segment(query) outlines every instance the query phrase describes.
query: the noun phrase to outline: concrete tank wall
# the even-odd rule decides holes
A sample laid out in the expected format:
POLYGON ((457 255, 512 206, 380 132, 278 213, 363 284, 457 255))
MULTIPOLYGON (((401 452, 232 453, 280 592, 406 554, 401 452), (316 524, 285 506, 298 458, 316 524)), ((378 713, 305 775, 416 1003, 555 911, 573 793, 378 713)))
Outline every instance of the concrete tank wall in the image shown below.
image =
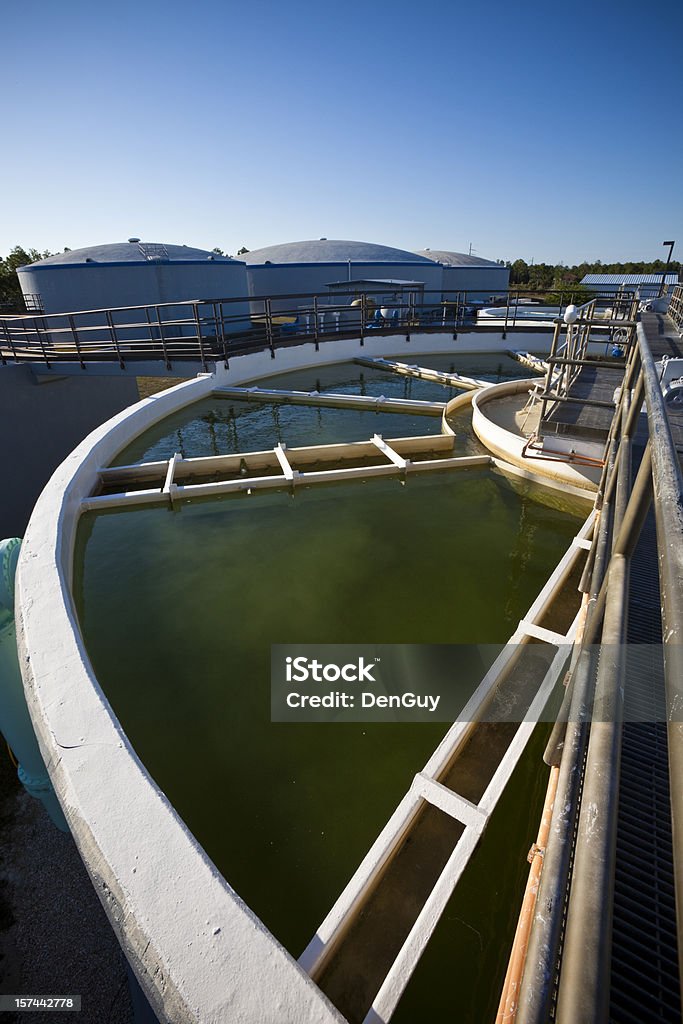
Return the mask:
POLYGON ((66 457, 93 429, 138 400, 137 381, 132 377, 36 378, 27 365, 10 364, 0 367, 0 436, 2 440, 0 463, 4 483, 0 512, 0 537, 22 536, 37 498, 55 469, 66 457))

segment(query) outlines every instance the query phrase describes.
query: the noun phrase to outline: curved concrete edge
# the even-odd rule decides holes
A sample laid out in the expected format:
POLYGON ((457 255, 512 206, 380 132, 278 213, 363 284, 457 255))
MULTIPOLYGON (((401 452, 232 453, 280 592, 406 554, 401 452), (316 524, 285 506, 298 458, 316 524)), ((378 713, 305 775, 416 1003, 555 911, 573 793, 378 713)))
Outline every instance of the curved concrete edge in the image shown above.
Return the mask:
POLYGON ((486 413, 486 405, 502 398, 528 391, 530 387, 537 383, 537 378, 494 384, 473 394, 472 401, 472 427, 478 438, 495 456, 520 469, 530 478, 537 478, 547 485, 563 488, 567 485, 584 490, 594 495, 597 485, 588 467, 584 467, 584 472, 569 463, 557 461, 524 458, 522 453, 526 440, 522 435, 511 432, 493 421, 486 413))
POLYGON ((448 422, 448 417, 470 405, 476 391, 469 391, 455 397, 446 403, 442 414, 441 425, 441 430, 442 434, 456 436, 455 432, 448 422))
MULTIPOLYGON (((413 355, 438 354, 466 355, 489 354, 504 354, 510 346, 510 341, 504 339, 502 332, 495 331, 486 333, 462 332, 454 340, 452 332, 426 334, 412 333, 408 342, 405 335, 375 335, 368 331, 361 346, 360 338, 355 338, 321 342, 317 352, 313 341, 275 349, 275 358, 267 350, 230 358, 227 371, 221 362, 216 362, 216 378, 220 385, 237 384, 267 376, 353 360, 358 357, 375 358, 405 358, 413 355)), ((553 330, 541 331, 537 330, 527 334, 517 333, 514 346, 541 353, 549 352, 553 330)))
POLYGON ((16 616, 19 655, 27 701, 42 754, 78 848, 123 949, 159 1020, 176 1024, 229 1021, 238 1024, 342 1022, 342 1017, 293 959, 223 879, 141 764, 100 688, 85 651, 71 597, 72 566, 81 497, 96 483, 98 467, 106 464, 131 438, 158 420, 209 393, 215 384, 213 376, 205 375, 132 406, 91 433, 56 470, 36 504, 23 542, 17 575, 16 616))

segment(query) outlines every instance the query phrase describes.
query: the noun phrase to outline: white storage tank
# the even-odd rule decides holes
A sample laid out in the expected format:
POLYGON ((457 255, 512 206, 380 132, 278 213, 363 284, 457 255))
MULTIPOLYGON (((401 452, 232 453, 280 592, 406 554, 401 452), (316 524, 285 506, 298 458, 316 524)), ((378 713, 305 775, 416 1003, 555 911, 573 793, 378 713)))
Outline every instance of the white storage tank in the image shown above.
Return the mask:
POLYGON ((491 299, 505 294, 509 286, 510 269, 494 261, 483 259, 479 256, 444 250, 423 249, 418 254, 439 263, 442 268, 442 286, 445 298, 455 298, 455 293, 466 292, 465 301, 487 304, 491 299))
MULTIPOLYGON (((245 298, 248 292, 245 265, 240 261, 201 249, 180 245, 143 242, 136 237, 127 241, 83 248, 62 253, 18 269, 19 281, 29 310, 53 313, 148 305, 163 306, 188 300, 212 301, 219 299, 245 298)), ((222 309, 233 328, 243 330, 249 319, 248 302, 226 303, 222 309)))
MULTIPOLYGON (((384 245, 359 241, 322 239, 272 245, 244 254, 250 297, 276 297, 271 307, 275 310, 293 310, 306 302, 304 297, 323 296, 329 294, 329 286, 333 285, 338 295, 342 281, 409 280, 423 283, 425 301, 440 302, 442 286, 442 268, 432 260, 422 255, 384 245), (287 295, 300 297, 287 299, 287 295)), ((252 308, 254 312, 262 312, 261 304, 254 302, 252 308)))

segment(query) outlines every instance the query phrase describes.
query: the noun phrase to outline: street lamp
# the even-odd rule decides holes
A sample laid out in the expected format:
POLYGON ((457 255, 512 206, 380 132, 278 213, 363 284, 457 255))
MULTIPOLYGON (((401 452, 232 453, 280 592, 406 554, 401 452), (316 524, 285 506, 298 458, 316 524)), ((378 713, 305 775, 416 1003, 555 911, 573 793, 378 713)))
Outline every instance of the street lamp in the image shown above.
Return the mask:
POLYGON ((675 243, 675 241, 664 241, 662 246, 669 246, 669 250, 662 279, 659 296, 663 296, 665 290, 666 276, 675 243))

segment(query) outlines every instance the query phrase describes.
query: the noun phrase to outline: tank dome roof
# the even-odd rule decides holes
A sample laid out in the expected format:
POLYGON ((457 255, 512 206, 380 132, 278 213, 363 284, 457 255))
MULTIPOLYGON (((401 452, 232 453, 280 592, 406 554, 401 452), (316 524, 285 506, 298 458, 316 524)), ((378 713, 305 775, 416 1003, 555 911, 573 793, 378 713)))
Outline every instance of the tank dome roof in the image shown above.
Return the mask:
POLYGON ((263 264, 267 262, 274 264, 340 263, 354 262, 363 263, 389 263, 428 264, 435 261, 425 256, 384 245, 359 241, 322 239, 298 241, 273 245, 242 254, 242 257, 247 264, 263 264))
POLYGON ((181 245, 142 242, 135 238, 127 241, 86 247, 54 255, 30 265, 31 269, 61 266, 77 266, 93 263, 102 265, 111 264, 145 264, 151 262, 193 263, 211 260, 224 263, 238 263, 242 262, 207 250, 181 245))
POLYGON ((494 267, 500 268, 502 264, 473 255, 450 251, 425 249, 419 251, 419 254, 443 265, 453 267, 461 266, 494 267))

